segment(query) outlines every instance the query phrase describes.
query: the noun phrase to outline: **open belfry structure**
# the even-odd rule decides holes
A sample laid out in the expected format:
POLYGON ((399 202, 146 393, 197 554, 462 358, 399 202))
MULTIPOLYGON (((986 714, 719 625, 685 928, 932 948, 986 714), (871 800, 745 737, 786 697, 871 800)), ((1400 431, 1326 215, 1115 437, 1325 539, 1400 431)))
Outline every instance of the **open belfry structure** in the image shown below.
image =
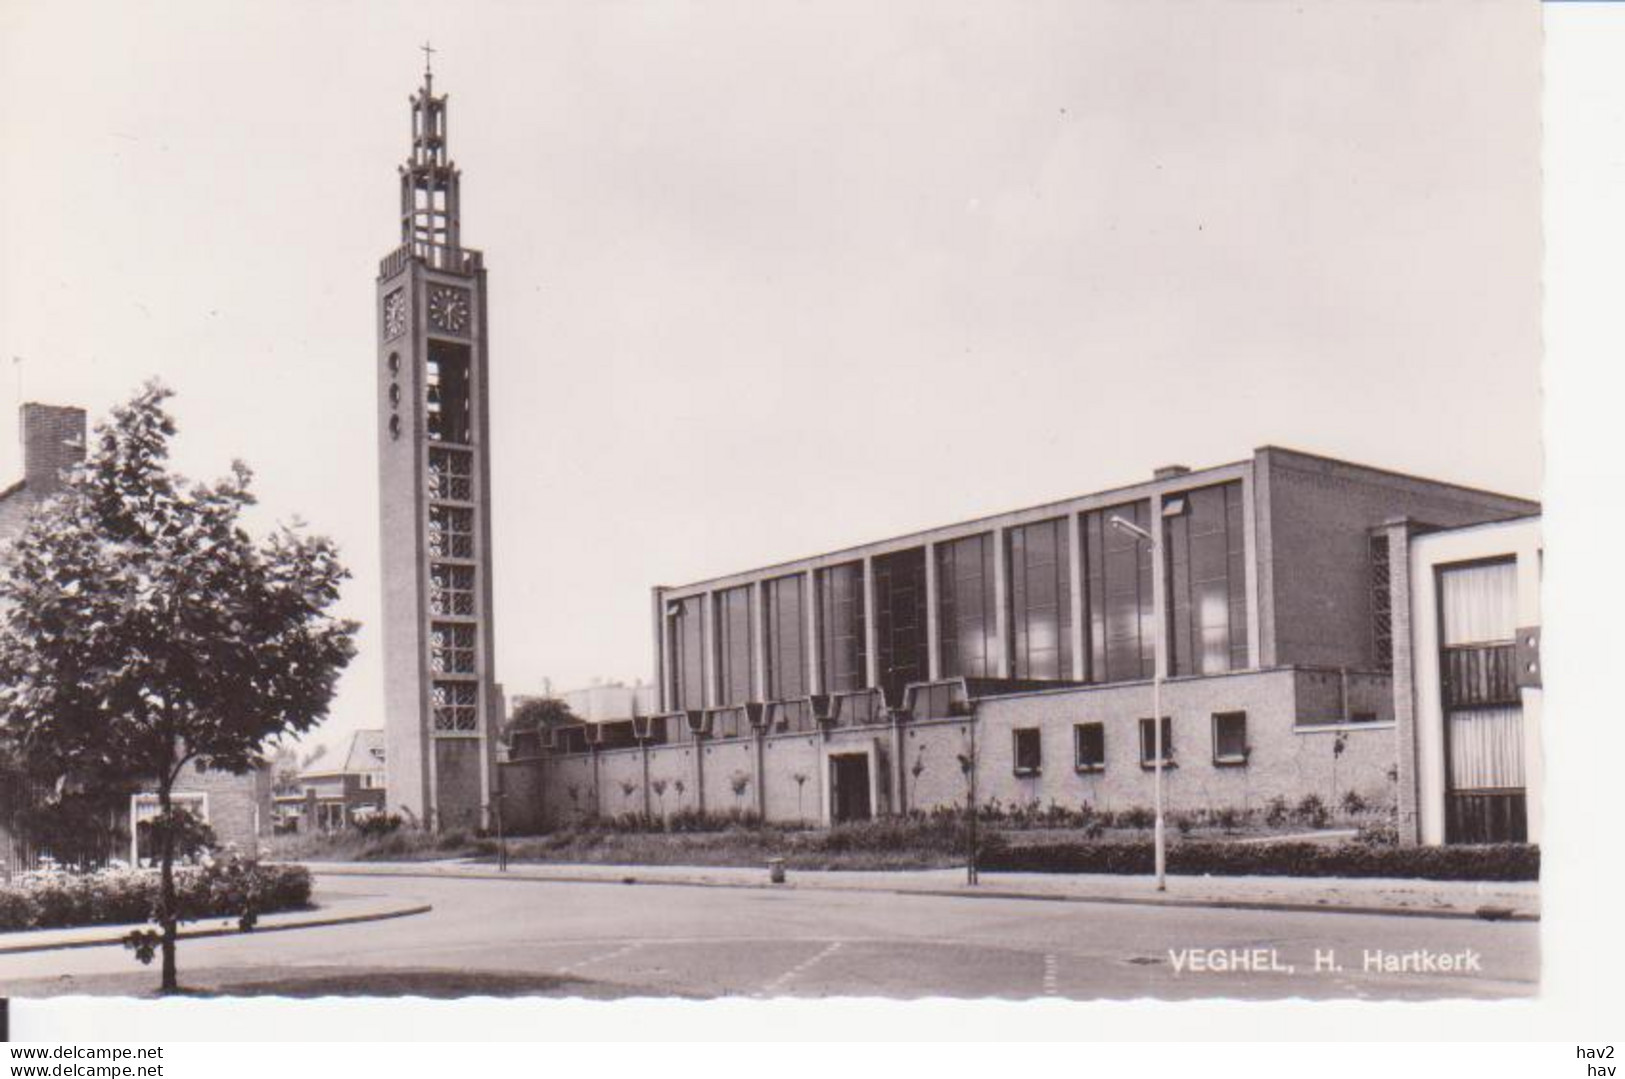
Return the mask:
POLYGON ((481 253, 463 246, 460 228, 460 171, 449 155, 447 97, 434 94, 432 72, 426 63, 422 86, 410 100, 411 151, 400 171, 400 244, 381 260, 377 282, 378 392, 387 780, 390 808, 437 828, 482 827, 489 813, 500 705, 493 673, 486 273, 481 253))

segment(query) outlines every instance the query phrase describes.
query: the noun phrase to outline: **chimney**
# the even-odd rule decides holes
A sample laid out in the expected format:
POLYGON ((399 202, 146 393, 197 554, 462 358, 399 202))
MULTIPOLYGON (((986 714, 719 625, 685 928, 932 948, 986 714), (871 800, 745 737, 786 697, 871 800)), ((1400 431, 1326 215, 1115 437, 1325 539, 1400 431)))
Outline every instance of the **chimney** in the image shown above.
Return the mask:
POLYGON ((27 403, 21 406, 20 425, 25 485, 29 491, 40 497, 47 497, 61 490, 63 472, 83 461, 86 454, 86 412, 80 408, 27 403))
POLYGON ((1191 470, 1188 466, 1177 464, 1163 466, 1155 469, 1153 475, 1154 480, 1162 480, 1175 478, 1189 474, 1191 470))

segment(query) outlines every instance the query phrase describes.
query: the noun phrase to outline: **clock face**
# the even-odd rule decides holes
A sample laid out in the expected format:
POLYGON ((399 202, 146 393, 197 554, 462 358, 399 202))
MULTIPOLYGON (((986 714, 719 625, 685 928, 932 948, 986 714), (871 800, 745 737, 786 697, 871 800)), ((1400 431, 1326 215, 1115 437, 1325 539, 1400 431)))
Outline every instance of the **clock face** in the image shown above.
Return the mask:
POLYGON ((431 325, 438 329, 461 333, 467 330, 470 317, 470 298, 467 290, 446 286, 432 286, 428 291, 428 314, 431 325))
POLYGON ((386 295, 383 310, 385 340, 392 340, 405 332, 407 327, 406 299, 404 289, 397 288, 386 295))

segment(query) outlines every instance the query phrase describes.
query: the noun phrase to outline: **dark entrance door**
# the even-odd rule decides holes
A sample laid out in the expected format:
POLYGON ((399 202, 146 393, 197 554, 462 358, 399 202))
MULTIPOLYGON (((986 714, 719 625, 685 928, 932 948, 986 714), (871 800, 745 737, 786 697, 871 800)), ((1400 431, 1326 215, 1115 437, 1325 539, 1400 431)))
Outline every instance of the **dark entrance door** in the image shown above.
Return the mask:
POLYGON ((834 754, 830 758, 830 771, 832 819, 835 823, 868 820, 872 815, 868 759, 866 754, 834 754))

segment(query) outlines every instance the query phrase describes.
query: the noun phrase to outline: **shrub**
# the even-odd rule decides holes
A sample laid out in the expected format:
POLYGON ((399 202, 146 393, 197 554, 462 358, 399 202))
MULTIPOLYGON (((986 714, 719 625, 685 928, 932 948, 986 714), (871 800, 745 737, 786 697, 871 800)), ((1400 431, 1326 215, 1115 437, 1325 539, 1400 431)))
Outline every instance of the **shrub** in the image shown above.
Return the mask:
POLYGON ((1357 791, 1350 789, 1341 800, 1342 811, 1351 816, 1357 815, 1368 809, 1368 803, 1357 791))
MULTIPOLYGON (((118 869, 79 874, 58 873, 31 875, 18 884, 0 887, 0 931, 85 925, 146 923, 155 910, 159 887, 158 871, 118 869)), ((312 880, 304 866, 265 866, 248 859, 224 858, 198 867, 180 867, 176 873, 178 904, 184 920, 214 917, 246 917, 249 926, 259 914, 308 906, 312 880)))
POLYGON ((1355 838, 1357 842, 1370 845, 1391 847, 1398 845, 1398 833, 1397 824, 1390 819, 1365 822, 1360 825, 1355 838))
POLYGON ((1152 809, 1141 806, 1136 806, 1117 813, 1116 825, 1122 828, 1143 829, 1152 827, 1155 823, 1155 814, 1152 809))
MULTIPOLYGON (((1539 846, 1520 844, 1468 846, 1402 847, 1355 843, 1332 846, 1305 842, 1237 843, 1189 842, 1169 846, 1167 868, 1173 874, 1228 876, 1377 877, 1483 881, 1535 881, 1539 879, 1539 846)), ((1147 874, 1153 871, 1153 844, 1147 841, 1000 846, 984 853, 981 867, 991 871, 1130 874, 1147 874)))
POLYGON ((1304 824, 1315 829, 1326 828, 1330 819, 1330 813, 1322 799, 1317 794, 1309 793, 1301 799, 1294 811, 1295 818, 1304 824))
POLYGON ((1232 831, 1238 828, 1242 821, 1242 815, 1239 810, 1232 807, 1224 807, 1213 812, 1211 818, 1214 825, 1226 831, 1232 831))
POLYGON ((356 819, 354 823, 355 830, 362 836, 372 838, 381 837, 399 831, 404 822, 399 815, 386 813, 375 813, 370 815, 356 819))
POLYGON ((1290 814, 1289 804, 1284 796, 1277 795, 1268 801, 1265 812, 1265 823, 1273 827, 1279 827, 1285 824, 1289 818, 1290 814))

